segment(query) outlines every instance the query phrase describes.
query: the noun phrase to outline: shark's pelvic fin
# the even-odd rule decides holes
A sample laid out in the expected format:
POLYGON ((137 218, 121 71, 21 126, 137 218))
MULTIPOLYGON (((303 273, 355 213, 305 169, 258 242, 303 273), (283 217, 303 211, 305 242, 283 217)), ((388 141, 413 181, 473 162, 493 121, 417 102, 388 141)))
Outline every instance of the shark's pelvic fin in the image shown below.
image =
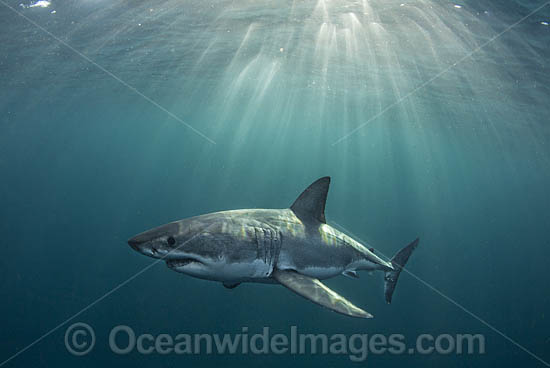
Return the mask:
POLYGON ((347 277, 355 279, 359 279, 359 277, 356 271, 354 270, 345 270, 342 274, 347 277))
POLYGON ((240 283, 233 283, 223 282, 223 286, 228 289, 233 289, 240 285, 240 283))
POLYGON ((367 312, 357 307, 347 300, 326 286, 317 279, 300 274, 292 270, 276 270, 272 273, 272 277, 284 286, 298 294, 320 305, 342 314, 354 317, 363 318, 372 318, 373 316, 367 312))
POLYGON ((324 215, 325 207, 330 181, 330 177, 326 176, 319 179, 313 183, 306 189, 301 194, 290 207, 297 217, 302 220, 306 220, 314 219, 323 223, 327 223, 324 215))

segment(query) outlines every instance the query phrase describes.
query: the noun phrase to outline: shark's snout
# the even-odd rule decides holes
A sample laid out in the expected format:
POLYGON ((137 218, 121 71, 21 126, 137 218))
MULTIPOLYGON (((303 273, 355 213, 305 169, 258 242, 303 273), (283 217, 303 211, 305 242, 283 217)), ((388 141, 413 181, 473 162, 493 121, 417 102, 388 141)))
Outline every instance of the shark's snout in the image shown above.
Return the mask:
MULTIPOLYGON (((152 242, 159 241, 162 239, 168 240, 174 237, 177 232, 178 228, 176 224, 171 223, 166 225, 160 226, 136 235, 128 240, 128 244, 133 248, 138 251, 145 246, 150 246, 152 242)), ((169 245, 173 245, 170 240, 168 242, 169 245)))
POLYGON ((163 225, 138 234, 128 240, 128 244, 136 251, 147 256, 155 258, 162 258, 167 256, 171 256, 171 252, 178 247, 178 239, 182 238, 178 231, 178 226, 175 222, 169 224, 163 225))
POLYGON ((137 237, 134 237, 130 239, 129 238, 128 243, 134 250, 139 251, 139 246, 141 243, 137 237))
POLYGON ((136 251, 142 254, 153 257, 157 256, 158 251, 157 250, 158 246, 159 245, 155 246, 155 239, 154 235, 149 232, 145 232, 137 235, 133 237, 128 240, 128 244, 136 251))
POLYGON ((144 245, 148 243, 153 238, 146 233, 136 235, 128 240, 128 244, 135 250, 137 251, 141 251, 144 245))
POLYGON ((128 244, 136 251, 142 254, 152 257, 157 258, 163 255, 160 251, 160 247, 154 243, 154 239, 150 239, 149 237, 145 238, 140 234, 128 240, 128 244))

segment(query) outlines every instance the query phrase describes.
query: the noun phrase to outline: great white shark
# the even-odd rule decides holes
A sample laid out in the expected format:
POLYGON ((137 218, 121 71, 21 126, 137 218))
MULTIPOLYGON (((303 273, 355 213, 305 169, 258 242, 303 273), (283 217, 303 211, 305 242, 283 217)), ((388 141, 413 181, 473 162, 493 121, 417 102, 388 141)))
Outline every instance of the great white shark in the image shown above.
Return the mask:
POLYGON ((177 221, 157 227, 137 235, 128 241, 129 245, 138 252, 151 257, 164 260, 170 269, 198 278, 221 282, 227 288, 231 289, 244 282, 256 282, 281 285, 314 302, 344 315, 363 318, 373 318, 371 314, 356 306, 326 286, 320 281, 340 275, 357 278, 357 271, 384 271, 385 297, 387 303, 391 303, 393 293, 401 271, 419 242, 418 238, 395 254, 391 260, 387 261, 378 256, 373 249, 364 245, 326 223, 324 211, 331 177, 323 177, 311 184, 296 200, 289 209, 245 209, 225 211, 206 214, 177 221))

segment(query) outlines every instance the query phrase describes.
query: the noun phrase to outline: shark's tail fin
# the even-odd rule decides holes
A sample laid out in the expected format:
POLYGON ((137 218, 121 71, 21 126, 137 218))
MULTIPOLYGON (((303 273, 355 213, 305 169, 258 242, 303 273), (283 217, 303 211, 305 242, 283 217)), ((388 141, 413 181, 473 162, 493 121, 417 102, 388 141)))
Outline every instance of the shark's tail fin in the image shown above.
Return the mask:
POLYGON ((411 243, 403 248, 392 257, 391 262, 394 268, 394 270, 388 271, 385 272, 384 283, 385 298, 387 303, 391 303, 393 294, 400 274, 403 268, 407 262, 410 256, 419 243, 419 239, 418 238, 411 243))

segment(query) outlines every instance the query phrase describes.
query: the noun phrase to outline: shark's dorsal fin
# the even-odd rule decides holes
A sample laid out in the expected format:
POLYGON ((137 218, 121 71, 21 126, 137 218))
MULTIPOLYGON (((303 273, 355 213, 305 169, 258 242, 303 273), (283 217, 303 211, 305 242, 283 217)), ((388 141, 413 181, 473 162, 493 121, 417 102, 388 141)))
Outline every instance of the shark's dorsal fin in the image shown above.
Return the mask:
POLYGON ((330 181, 330 177, 326 177, 323 177, 317 180, 304 190, 291 206, 292 211, 302 220, 314 219, 323 223, 327 223, 324 215, 325 207, 330 181))

